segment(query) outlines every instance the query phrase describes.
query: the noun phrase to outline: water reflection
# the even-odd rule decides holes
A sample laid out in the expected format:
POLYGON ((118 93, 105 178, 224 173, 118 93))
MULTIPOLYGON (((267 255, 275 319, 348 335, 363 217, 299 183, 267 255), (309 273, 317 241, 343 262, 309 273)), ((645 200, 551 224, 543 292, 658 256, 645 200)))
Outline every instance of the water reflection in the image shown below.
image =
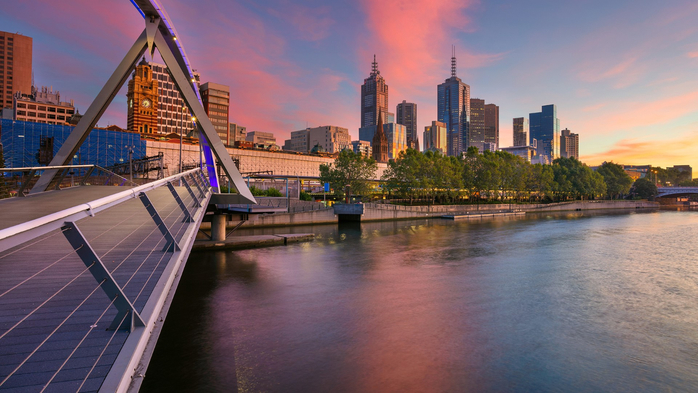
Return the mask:
POLYGON ((192 254, 143 386, 143 391, 507 391, 695 391, 698 387, 698 313, 694 302, 698 295, 698 216, 695 212, 599 213, 543 213, 512 219, 464 223, 435 220, 423 220, 259 230, 318 234, 317 241, 267 249, 192 254))

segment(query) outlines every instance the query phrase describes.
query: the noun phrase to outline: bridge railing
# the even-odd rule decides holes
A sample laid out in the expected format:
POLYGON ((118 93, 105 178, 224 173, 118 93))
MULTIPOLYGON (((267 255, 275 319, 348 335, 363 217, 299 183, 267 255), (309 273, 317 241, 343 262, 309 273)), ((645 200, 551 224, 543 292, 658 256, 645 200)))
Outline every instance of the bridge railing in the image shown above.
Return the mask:
MULTIPOLYGON (((23 386, 23 381, 46 356, 50 357, 55 365, 42 364, 42 374, 32 378, 42 385, 63 391, 97 390, 100 383, 105 391, 117 391, 116 386, 127 386, 133 372, 153 330, 159 325, 157 321, 173 283, 179 276, 211 195, 211 189, 202 171, 198 168, 143 185, 134 187, 32 220, 0 230, 0 315, 4 316, 0 328, 0 354, 14 354, 0 371, 0 390, 23 386)), ((30 207, 32 196, 21 201, 30 207)))
POLYGON ((45 170, 58 170, 59 172, 54 181, 50 184, 48 189, 58 190, 65 188, 76 186, 95 185, 111 185, 115 186, 138 185, 132 181, 98 165, 67 165, 63 166, 48 166, 13 168, 0 168, 0 179, 1 185, 12 196, 24 197, 45 170))

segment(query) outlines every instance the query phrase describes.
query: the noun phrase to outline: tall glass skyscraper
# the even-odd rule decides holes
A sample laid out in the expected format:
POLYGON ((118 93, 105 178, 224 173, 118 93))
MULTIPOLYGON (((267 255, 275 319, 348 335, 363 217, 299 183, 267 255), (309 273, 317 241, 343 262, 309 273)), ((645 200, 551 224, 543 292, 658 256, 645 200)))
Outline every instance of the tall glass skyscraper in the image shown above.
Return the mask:
POLYGON ((386 118, 388 111, 388 86, 385 82, 385 79, 381 76, 374 54, 374 60, 372 64, 372 71, 369 77, 364 80, 364 84, 361 87, 361 127, 376 126, 378 114, 382 113, 384 123, 390 122, 386 118))
POLYGON ((450 156, 457 156, 467 150, 469 143, 470 101, 470 86, 464 83, 456 75, 456 59, 454 53, 451 59, 451 77, 437 87, 438 100, 437 104, 438 110, 438 121, 447 124, 448 142, 448 150, 447 154, 450 156))
POLYGON ((560 157, 560 122, 557 116, 557 112, 556 105, 552 104, 541 107, 543 111, 529 114, 529 122, 530 138, 537 140, 537 151, 538 155, 546 155, 552 160, 560 157))

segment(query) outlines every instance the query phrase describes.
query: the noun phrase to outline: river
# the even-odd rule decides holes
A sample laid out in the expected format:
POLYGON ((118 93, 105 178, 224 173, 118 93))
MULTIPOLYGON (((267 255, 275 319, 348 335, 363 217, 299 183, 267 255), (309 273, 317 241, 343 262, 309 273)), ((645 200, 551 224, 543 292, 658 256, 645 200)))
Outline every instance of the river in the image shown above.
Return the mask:
POLYGON ((455 222, 437 219, 372 223, 348 226, 326 226, 241 230, 241 234, 316 232, 316 241, 247 251, 192 252, 140 391, 261 392, 321 392, 592 391, 698 391, 698 211, 654 211, 650 212, 540 214, 478 222, 455 222))

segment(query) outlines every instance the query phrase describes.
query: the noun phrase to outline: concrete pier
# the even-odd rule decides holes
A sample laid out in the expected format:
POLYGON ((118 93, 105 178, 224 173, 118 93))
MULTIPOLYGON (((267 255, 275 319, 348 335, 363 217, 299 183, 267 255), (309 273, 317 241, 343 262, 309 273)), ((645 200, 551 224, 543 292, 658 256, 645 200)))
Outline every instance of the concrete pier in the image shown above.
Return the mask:
POLYGON ((212 241, 216 241, 218 242, 225 241, 226 237, 227 214, 217 214, 219 213, 213 215, 211 225, 211 233, 212 241))
POLYGON ((242 236, 231 236, 222 241, 210 240, 197 240, 193 246, 193 250, 239 249, 244 249, 264 247, 285 245, 296 242, 312 241, 316 235, 309 233, 306 234, 288 234, 266 235, 242 236))

